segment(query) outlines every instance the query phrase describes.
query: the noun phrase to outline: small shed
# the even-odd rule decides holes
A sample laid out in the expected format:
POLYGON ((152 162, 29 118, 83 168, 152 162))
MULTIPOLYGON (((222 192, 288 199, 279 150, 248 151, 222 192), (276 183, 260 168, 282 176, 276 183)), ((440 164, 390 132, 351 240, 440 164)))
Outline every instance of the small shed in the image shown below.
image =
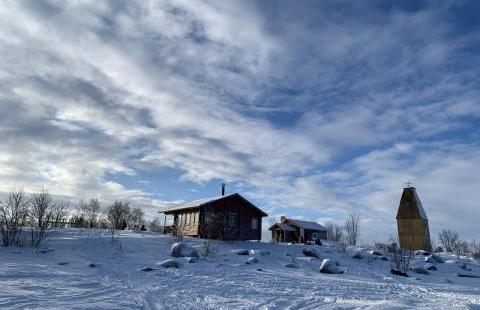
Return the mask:
POLYGON ((269 229, 272 233, 272 240, 275 242, 293 242, 310 241, 314 241, 318 239, 326 239, 327 231, 325 227, 320 224, 316 222, 293 219, 282 216, 280 222, 272 225, 269 229))

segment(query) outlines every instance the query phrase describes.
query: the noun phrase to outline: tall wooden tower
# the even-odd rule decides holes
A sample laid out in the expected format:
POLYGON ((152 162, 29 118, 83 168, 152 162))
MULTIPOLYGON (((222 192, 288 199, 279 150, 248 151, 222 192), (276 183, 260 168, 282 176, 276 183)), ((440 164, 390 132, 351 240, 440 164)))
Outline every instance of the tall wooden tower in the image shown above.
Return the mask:
POLYGON ((409 182, 405 188, 404 188, 396 218, 397 220, 398 234, 400 247, 412 250, 416 250, 423 249, 421 250, 431 251, 431 245, 428 221, 428 219, 422 204, 418 196, 414 187, 413 188, 409 182))

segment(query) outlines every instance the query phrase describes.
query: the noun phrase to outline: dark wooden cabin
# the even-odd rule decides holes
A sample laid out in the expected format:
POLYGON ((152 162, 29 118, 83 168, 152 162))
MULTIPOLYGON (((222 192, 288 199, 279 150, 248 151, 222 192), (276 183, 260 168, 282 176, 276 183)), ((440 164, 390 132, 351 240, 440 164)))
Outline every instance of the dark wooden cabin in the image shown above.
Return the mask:
POLYGON ((272 231, 272 240, 275 242, 293 242, 310 241, 314 241, 318 239, 326 239, 327 235, 327 229, 323 226, 315 222, 309 221, 299 220, 287 218, 282 215, 280 222, 274 224, 268 229, 272 231))
POLYGON ((194 236, 202 238, 229 240, 261 240, 262 220, 267 214, 239 194, 235 193, 229 195, 197 200, 172 207, 162 211, 166 215, 172 215, 174 218, 173 228, 185 236, 194 236))
POLYGON ((397 222, 399 242, 401 247, 411 250, 416 250, 423 249, 421 250, 431 251, 431 245, 428 220, 426 213, 414 187, 407 185, 403 191, 396 218, 397 222))

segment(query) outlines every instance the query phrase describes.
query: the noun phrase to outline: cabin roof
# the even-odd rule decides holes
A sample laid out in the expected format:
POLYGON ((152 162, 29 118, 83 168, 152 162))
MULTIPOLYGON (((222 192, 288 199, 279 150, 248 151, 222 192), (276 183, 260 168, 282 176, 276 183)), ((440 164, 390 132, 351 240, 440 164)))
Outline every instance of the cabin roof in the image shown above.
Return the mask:
POLYGON ((218 196, 207 198, 200 199, 184 203, 164 209, 159 212, 163 213, 168 214, 183 210, 200 208, 201 207, 213 202, 233 197, 237 197, 243 200, 253 208, 255 209, 264 216, 267 216, 267 214, 259 208, 239 194, 234 192, 233 194, 222 196, 218 196))

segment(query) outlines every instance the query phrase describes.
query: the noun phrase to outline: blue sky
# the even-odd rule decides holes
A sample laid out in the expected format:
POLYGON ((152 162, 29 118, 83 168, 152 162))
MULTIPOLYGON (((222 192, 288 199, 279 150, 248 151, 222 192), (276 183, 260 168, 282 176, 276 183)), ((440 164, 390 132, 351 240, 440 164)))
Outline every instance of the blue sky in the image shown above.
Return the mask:
POLYGON ((144 207, 149 217, 168 204, 220 194, 220 182, 227 182, 227 192, 238 191, 275 218, 284 215, 322 221, 332 220, 340 222, 353 211, 362 217, 362 241, 385 240, 396 234, 395 216, 403 186, 408 179, 415 184, 429 217, 433 240, 441 228, 456 229, 464 239, 480 238, 478 227, 480 192, 479 100, 480 6, 478 1, 183 1, 1 1, 0 5, 0 171, 0 191, 6 192, 17 185, 34 192, 46 186, 51 193, 75 200, 97 196, 105 205, 119 198, 144 207))

